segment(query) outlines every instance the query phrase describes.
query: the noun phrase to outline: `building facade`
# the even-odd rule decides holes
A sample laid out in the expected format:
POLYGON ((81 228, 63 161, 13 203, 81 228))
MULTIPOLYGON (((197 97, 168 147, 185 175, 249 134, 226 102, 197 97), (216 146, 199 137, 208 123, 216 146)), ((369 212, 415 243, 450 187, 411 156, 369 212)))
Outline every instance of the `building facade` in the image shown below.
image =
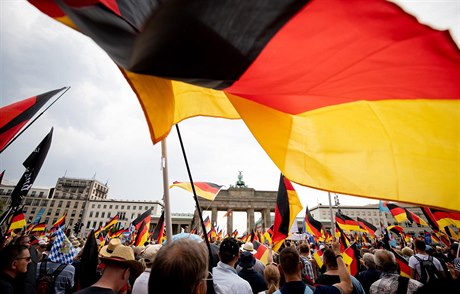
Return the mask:
MULTIPOLYGON (((45 223, 48 229, 61 217, 66 213, 66 227, 73 229, 75 224, 82 223, 81 234, 85 235, 92 229, 97 229, 103 225, 118 213, 121 226, 128 228, 131 221, 149 209, 152 210, 152 220, 151 225, 152 231, 155 226, 161 213, 162 202, 156 201, 145 201, 110 199, 108 197, 108 186, 94 179, 86 179, 62 177, 57 180, 56 186, 51 188, 31 188, 23 200, 23 210, 27 223, 31 223, 38 218, 45 223)), ((172 217, 173 234, 179 232, 183 229, 189 229, 193 218, 193 214, 173 214, 172 217)), ((15 185, 0 185, 0 198, 1 204, 0 209, 4 210, 8 207, 11 201, 11 194, 14 189, 15 185)))

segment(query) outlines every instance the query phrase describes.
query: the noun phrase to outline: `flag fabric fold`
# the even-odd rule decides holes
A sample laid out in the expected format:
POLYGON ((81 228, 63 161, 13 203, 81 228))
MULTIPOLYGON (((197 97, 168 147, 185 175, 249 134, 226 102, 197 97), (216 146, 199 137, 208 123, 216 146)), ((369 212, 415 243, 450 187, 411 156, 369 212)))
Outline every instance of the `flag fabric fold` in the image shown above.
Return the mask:
POLYGON ((118 222, 119 217, 118 216, 118 212, 114 217, 107 222, 106 223, 104 227, 103 226, 103 230, 107 230, 111 228, 113 226, 117 224, 118 222))
POLYGON ((395 4, 388 1, 373 0, 273 1, 261 7, 257 1, 240 1, 230 4, 226 1, 193 1, 181 0, 167 1, 161 5, 148 5, 149 1, 123 2, 91 1, 76 7, 66 2, 28 0, 36 7, 53 18, 80 31, 94 40, 120 67, 139 99, 148 123, 152 139, 155 143, 166 137, 173 123, 197 115, 232 118, 241 117, 261 146, 286 177, 302 185, 345 194, 427 205, 433 207, 448 207, 460 212, 460 168, 456 135, 460 131, 460 92, 458 88, 460 77, 460 53, 448 32, 440 32, 422 24, 395 4), (258 24, 248 29, 247 22, 258 24))
MULTIPOLYGON (((213 201, 218 193, 222 187, 222 185, 218 185, 213 183, 207 182, 196 182, 192 183, 194 184, 195 191, 197 195, 208 200, 213 201)), ((170 185, 170 188, 175 187, 179 187, 183 189, 193 193, 193 190, 190 182, 182 182, 174 181, 172 185, 170 185)))

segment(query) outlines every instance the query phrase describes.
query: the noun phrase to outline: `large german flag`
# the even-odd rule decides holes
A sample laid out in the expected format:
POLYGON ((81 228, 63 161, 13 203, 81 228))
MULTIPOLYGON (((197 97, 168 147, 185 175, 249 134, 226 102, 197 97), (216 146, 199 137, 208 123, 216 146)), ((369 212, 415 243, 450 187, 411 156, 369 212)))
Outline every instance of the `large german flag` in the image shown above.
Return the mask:
POLYGON ((314 219, 309 210, 308 205, 306 208, 306 213, 304 221, 306 231, 317 238, 319 238, 323 236, 324 232, 323 225, 318 221, 314 219))
POLYGON ((395 204, 390 203, 386 203, 387 207, 389 208, 392 215, 398 223, 408 221, 412 222, 411 216, 409 215, 407 210, 395 204))
MULTIPOLYGON (((197 196, 213 201, 218 193, 222 187, 222 185, 218 185, 213 183, 207 182, 193 182, 193 185, 197 196)), ((174 181, 172 185, 170 185, 170 188, 175 187, 179 187, 193 193, 193 189, 191 183, 189 182, 182 182, 174 181)))
POLYGON ((298 214, 303 208, 296 191, 295 190, 292 185, 292 183, 281 174, 280 179, 275 210, 275 215, 273 227, 273 234, 272 236, 273 248, 276 252, 283 242, 288 236, 290 229, 298 214))
POLYGON ((377 231, 377 227, 374 226, 374 225, 359 217, 358 216, 357 220, 360 227, 367 232, 372 236, 375 236, 375 231, 377 231))
POLYGON ((422 24, 395 4, 384 0, 316 0, 250 1, 172 0, 159 3, 146 0, 134 1, 86 1, 82 3, 29 0, 37 7, 52 17, 77 29, 91 38, 119 65, 139 99, 147 120, 153 141, 157 142, 167 135, 173 124, 191 116, 203 115, 243 119, 260 144, 286 177, 299 184, 346 194, 429 205, 435 207, 449 207, 460 212, 460 169, 457 137, 452 135, 460 132, 458 121, 460 117, 460 53, 448 32, 440 32, 422 24))
POLYGON ((338 225, 342 230, 351 231, 362 231, 358 222, 347 216, 338 212, 336 214, 336 222, 338 225))
POLYGON ((50 98, 65 88, 51 91, 35 96, 29 98, 0 108, 0 153, 13 138, 27 123, 50 98))

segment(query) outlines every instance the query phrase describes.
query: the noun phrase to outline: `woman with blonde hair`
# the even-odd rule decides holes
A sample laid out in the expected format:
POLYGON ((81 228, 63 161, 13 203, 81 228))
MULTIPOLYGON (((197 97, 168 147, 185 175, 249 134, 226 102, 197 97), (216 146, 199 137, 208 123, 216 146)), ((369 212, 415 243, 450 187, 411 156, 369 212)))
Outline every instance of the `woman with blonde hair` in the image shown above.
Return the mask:
POLYGON ((273 263, 271 263, 265 267, 264 273, 264 277, 267 283, 267 287, 268 289, 260 293, 268 294, 272 294, 273 293, 277 290, 279 289, 280 275, 280 273, 277 266, 273 263))

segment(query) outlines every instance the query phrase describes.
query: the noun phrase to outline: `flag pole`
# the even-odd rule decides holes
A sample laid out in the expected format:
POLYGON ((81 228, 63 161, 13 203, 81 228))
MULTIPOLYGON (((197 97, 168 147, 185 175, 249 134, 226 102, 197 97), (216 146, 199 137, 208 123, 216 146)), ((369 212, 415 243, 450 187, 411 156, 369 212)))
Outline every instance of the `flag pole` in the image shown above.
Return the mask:
POLYGON ((171 219, 169 189, 168 169, 167 160, 167 149, 166 138, 161 141, 162 159, 163 181, 163 186, 164 192, 163 196, 165 217, 165 223, 167 243, 170 244, 172 241, 172 226, 171 219))
POLYGON ((212 260, 213 260, 212 256, 212 252, 210 244, 210 242, 207 235, 206 234, 206 229, 204 223, 201 209, 198 200, 194 184, 192 177, 184 147, 179 128, 178 124, 176 124, 176 129, 180 143, 186 166, 191 186, 193 193, 197 211, 200 219, 202 231, 204 232, 204 237, 209 253, 209 263, 211 268, 212 260))
POLYGON ((330 192, 328 192, 329 206, 330 215, 331 219, 331 234, 335 234, 335 230, 334 217, 332 209, 331 195, 330 192))

